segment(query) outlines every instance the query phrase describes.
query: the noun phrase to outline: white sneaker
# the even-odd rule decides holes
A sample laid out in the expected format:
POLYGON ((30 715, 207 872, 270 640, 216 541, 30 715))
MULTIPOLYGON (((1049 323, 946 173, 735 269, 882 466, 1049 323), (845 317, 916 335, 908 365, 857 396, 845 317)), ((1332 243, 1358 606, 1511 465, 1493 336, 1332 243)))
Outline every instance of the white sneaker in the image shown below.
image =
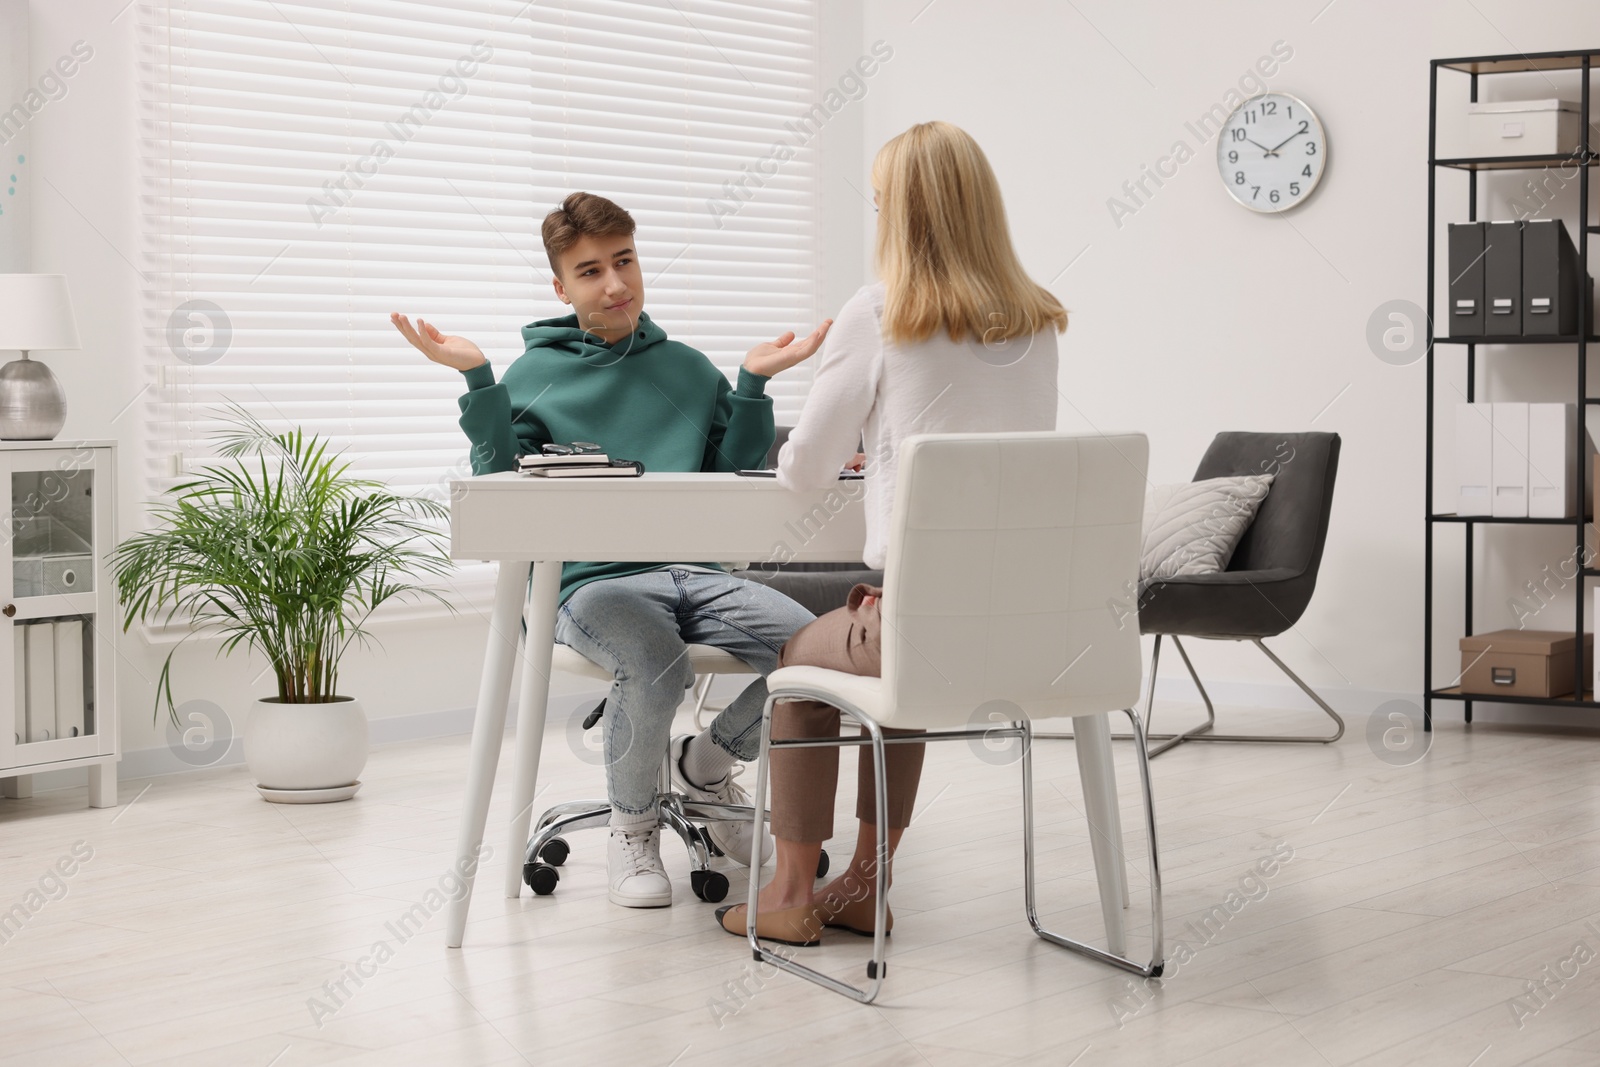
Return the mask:
POLYGON ((659 827, 631 833, 622 827, 612 826, 608 848, 609 900, 622 907, 643 908, 670 906, 672 900, 672 887, 659 858, 659 827))
MULTIPOLYGON (((743 764, 735 764, 729 773, 719 782, 703 787, 691 783, 681 768, 681 761, 693 736, 685 734, 673 738, 669 750, 672 786, 688 799, 726 804, 750 806, 752 802, 749 793, 737 784, 735 779, 743 770, 743 764)), ((752 819, 707 822, 706 827, 712 839, 721 851, 741 865, 750 867, 752 828, 752 819)), ((768 862, 773 854, 774 842, 772 835, 763 826, 760 848, 760 865, 768 862)))

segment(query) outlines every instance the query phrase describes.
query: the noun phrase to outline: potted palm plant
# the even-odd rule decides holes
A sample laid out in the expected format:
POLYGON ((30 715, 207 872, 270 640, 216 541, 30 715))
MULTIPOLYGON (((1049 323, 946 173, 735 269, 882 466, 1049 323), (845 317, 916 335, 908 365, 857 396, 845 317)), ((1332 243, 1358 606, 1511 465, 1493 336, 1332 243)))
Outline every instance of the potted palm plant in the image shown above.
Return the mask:
MULTIPOLYGON (((286 802, 318 802, 354 796, 367 756, 367 719, 358 700, 338 692, 339 663, 353 641, 369 642, 366 624, 381 604, 407 597, 444 598, 413 580, 448 573, 450 566, 437 523, 448 511, 434 500, 391 493, 382 483, 348 476, 349 465, 314 435, 273 432, 242 408, 232 404, 217 438, 221 457, 235 462, 205 466, 194 479, 175 486, 153 508, 156 527, 122 541, 111 555, 126 630, 136 622, 188 623, 191 634, 221 635, 220 655, 244 647, 265 656, 277 681, 276 694, 255 701, 244 730, 245 759, 265 799, 286 802)), ((178 721, 171 688, 171 666, 181 640, 166 657, 157 684, 155 715, 164 701, 175 725, 178 721)))

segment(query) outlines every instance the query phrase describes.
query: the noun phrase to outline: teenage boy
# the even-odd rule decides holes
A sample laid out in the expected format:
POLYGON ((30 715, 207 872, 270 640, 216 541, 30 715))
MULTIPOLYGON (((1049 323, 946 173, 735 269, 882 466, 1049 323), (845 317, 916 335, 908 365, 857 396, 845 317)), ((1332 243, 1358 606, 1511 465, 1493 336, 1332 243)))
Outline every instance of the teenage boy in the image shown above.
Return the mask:
MULTIPOLYGON (((729 471, 761 467, 775 437, 771 401, 764 393, 766 380, 815 353, 832 320, 801 341, 789 333, 749 350, 733 388, 704 354, 667 336, 644 312, 644 289, 630 214, 604 197, 573 192, 543 221, 542 234, 556 294, 575 313, 522 327, 526 349, 496 383, 490 364, 476 344, 395 312, 390 320, 428 359, 463 372, 467 391, 459 401, 474 474, 515 470, 515 456, 549 442, 593 441, 612 457, 642 460, 646 471, 729 471)), ((672 888, 660 862, 657 774, 663 750, 670 751, 673 785, 694 799, 749 804, 748 794, 734 782, 735 761, 757 755, 766 674, 776 668, 783 643, 814 616, 799 604, 766 586, 734 578, 715 563, 567 562, 563 569, 555 638, 614 673, 603 722, 611 823, 608 864, 611 902, 628 907, 669 906, 672 888), (761 673, 699 736, 669 738, 673 715, 693 677, 685 652, 687 642, 723 647, 761 673)), ((748 822, 710 823, 711 836, 726 854, 748 865, 755 850, 748 822)), ((762 832, 757 865, 771 855, 771 836, 762 832)))

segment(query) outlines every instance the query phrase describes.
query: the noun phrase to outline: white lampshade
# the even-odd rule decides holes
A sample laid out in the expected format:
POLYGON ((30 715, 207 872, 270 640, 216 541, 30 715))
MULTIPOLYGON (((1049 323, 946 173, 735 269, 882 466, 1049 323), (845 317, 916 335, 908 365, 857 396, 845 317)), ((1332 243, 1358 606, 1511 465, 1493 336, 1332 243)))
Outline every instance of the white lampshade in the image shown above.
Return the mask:
POLYGON ((0 274, 0 350, 16 350, 35 351, 80 349, 81 345, 65 276, 45 274, 0 274))

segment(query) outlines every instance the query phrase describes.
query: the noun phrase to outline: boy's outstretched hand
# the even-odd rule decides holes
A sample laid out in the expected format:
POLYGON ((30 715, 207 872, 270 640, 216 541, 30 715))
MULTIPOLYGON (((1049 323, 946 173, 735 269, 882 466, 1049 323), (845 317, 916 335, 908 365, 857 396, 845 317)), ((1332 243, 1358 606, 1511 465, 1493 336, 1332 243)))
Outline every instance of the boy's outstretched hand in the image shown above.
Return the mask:
POLYGON ((411 325, 407 317, 399 313, 391 313, 391 321, 407 340, 430 360, 459 371, 466 371, 487 362, 486 357, 477 345, 462 337, 445 335, 419 318, 417 324, 421 331, 411 325))
POLYGON ((758 344, 747 353, 743 366, 754 374, 770 377, 794 366, 813 355, 820 347, 833 321, 829 318, 809 336, 797 341, 793 332, 785 332, 773 342, 758 344))

